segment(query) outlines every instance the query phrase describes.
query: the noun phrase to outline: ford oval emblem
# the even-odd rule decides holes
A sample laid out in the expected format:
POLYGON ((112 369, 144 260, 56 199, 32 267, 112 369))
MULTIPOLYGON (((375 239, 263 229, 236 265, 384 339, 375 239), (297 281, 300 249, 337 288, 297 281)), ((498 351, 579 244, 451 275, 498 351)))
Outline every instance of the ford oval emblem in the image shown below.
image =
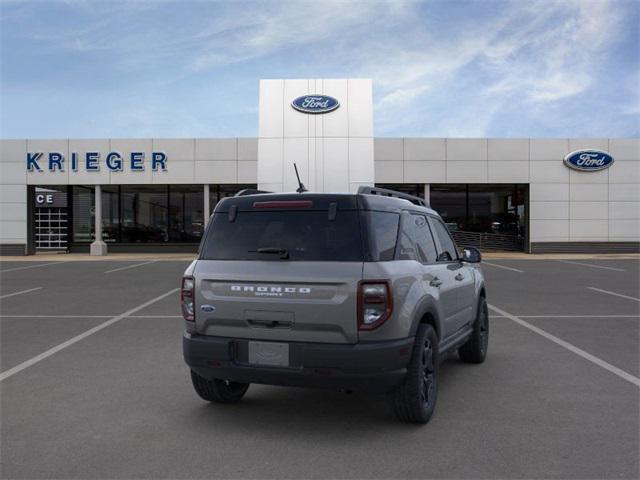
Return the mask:
POLYGON ((564 163, 570 168, 582 171, 599 171, 610 167, 614 162, 614 158, 608 153, 600 150, 590 149, 576 150, 564 157, 564 163))
POLYGON ((216 308, 212 305, 206 304, 205 305, 201 305, 200 309, 204 312, 210 313, 215 312, 216 308))
POLYGON ((332 97, 324 95, 304 95, 293 100, 292 105, 293 108, 301 112, 315 114, 327 113, 336 109, 340 106, 338 100, 332 97))

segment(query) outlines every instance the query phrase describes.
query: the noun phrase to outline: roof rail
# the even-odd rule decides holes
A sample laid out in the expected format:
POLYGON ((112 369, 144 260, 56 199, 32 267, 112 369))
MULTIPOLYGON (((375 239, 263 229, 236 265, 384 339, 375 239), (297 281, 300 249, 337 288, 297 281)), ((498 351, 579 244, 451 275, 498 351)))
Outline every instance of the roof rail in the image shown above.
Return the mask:
POLYGON ((357 194, 366 194, 393 197, 407 200, 413 204, 429 208, 428 203, 422 198, 393 190, 376 187, 366 186, 359 186, 357 194))
POLYGON ((238 191, 234 196, 235 197, 251 195, 269 193, 273 193, 273 192, 255 189, 249 188, 238 191))

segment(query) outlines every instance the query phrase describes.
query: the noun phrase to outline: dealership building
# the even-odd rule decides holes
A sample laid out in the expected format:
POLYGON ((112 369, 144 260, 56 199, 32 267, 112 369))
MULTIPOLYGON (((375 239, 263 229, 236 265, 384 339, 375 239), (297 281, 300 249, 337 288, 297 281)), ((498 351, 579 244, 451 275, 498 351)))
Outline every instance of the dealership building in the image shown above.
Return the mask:
POLYGON ((294 191, 297 187, 293 163, 298 167, 303 182, 311 192, 355 192, 362 185, 375 185, 421 196, 441 214, 460 245, 476 245, 485 250, 518 250, 528 252, 638 252, 640 247, 640 138, 390 138, 373 136, 372 81, 364 79, 261 80, 259 100, 258 138, 204 138, 0 139, 0 255, 22 255, 45 251, 93 252, 156 252, 195 251, 209 216, 220 199, 247 188, 274 191, 294 191))

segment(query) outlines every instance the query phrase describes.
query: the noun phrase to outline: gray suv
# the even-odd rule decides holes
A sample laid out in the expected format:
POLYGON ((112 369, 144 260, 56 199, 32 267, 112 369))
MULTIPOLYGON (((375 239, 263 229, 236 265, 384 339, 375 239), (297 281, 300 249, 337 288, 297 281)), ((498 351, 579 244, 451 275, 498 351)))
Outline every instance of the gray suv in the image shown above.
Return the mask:
POLYGON ((275 385, 326 387, 342 390, 386 393, 399 420, 426 424, 433 413, 438 392, 438 364, 443 357, 456 349, 463 362, 483 363, 487 352, 489 328, 484 277, 479 267, 480 253, 475 248, 466 248, 461 256, 444 222, 419 198, 380 188, 362 187, 357 194, 241 192, 218 203, 205 231, 197 259, 187 269, 182 280, 181 303, 186 327, 183 339, 184 358, 190 369, 194 389, 204 400, 221 403, 239 402, 251 383, 275 385))

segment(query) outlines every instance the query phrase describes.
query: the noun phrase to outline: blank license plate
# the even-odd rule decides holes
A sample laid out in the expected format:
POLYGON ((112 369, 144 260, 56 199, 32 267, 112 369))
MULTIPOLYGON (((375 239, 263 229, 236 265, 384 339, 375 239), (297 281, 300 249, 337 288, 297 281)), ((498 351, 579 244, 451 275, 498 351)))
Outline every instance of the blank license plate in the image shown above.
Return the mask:
POLYGON ((283 343, 263 342, 249 341, 248 358, 250 364, 274 366, 280 366, 289 367, 289 344, 283 343))

